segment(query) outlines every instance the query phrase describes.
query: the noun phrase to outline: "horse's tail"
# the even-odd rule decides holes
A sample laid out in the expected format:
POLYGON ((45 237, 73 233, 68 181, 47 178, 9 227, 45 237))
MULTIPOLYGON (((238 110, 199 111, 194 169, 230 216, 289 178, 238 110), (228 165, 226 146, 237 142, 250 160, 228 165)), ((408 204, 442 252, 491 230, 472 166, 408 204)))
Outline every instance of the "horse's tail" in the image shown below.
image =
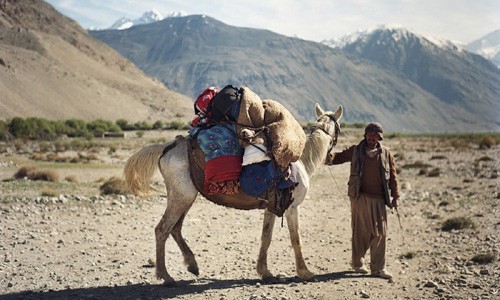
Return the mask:
POLYGON ((126 185, 133 194, 143 196, 148 194, 155 190, 155 189, 150 186, 150 181, 158 167, 159 160, 168 144, 156 144, 145 147, 133 154, 126 162, 123 173, 124 175, 126 185))

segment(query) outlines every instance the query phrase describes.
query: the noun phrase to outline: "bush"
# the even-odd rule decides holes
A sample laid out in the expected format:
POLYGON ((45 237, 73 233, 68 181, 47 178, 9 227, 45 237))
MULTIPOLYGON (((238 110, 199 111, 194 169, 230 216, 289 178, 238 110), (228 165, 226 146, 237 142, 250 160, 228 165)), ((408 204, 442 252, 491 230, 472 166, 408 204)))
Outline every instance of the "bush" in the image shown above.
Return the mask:
POLYGON ((470 228, 475 228, 475 225, 470 218, 462 217, 457 217, 446 220, 443 224, 441 230, 443 231, 460 230, 470 228))
POLYGON ((74 183, 78 182, 77 177, 74 175, 69 175, 65 177, 65 181, 74 183))
POLYGON ((152 127, 154 128, 152 129, 158 130, 162 129, 164 125, 162 121, 159 120, 155 122, 152 127))
POLYGON ((58 196, 58 192, 55 190, 51 188, 45 188, 41 190, 41 196, 55 197, 58 196))
POLYGON ((489 135, 486 135, 482 137, 479 142, 479 148, 482 149, 488 149, 496 145, 496 141, 493 137, 489 135))
POLYGON ((5 121, 1 120, 0 121, 0 140, 4 140, 4 141, 8 139, 9 135, 9 133, 7 129, 7 123, 5 121))
POLYGON ((100 186, 100 190, 102 195, 107 195, 114 194, 123 195, 127 194, 127 189, 124 181, 121 179, 117 177, 112 177, 106 181, 100 186))
POLYGON ((105 132, 121 132, 121 128, 109 121, 106 121, 101 119, 97 119, 87 124, 87 129, 95 135, 93 136, 100 136, 105 132))
POLYGON ((417 256, 417 252, 413 251, 408 251, 410 252, 407 252, 399 256, 400 259, 411 259, 417 256))
POLYGON ((137 122, 134 124, 136 129, 141 130, 151 130, 153 127, 150 123, 145 121, 140 121, 142 122, 137 122))
POLYGON ((479 264, 487 264, 492 263, 496 261, 496 257, 495 254, 491 253, 486 253, 488 254, 478 254, 474 256, 471 260, 476 263, 479 264))
POLYGON ((167 127, 170 129, 180 130, 184 128, 185 124, 184 122, 178 120, 174 120, 170 122, 169 123, 167 127))
POLYGON ((36 168, 32 166, 23 166, 14 174, 14 178, 17 179, 21 179, 26 178, 30 180, 39 181, 59 182, 59 176, 55 171, 51 170, 39 170, 36 168))
POLYGON ((17 179, 22 179, 29 176, 27 175, 36 169, 34 168, 36 167, 31 166, 23 166, 14 174, 14 178, 17 179))

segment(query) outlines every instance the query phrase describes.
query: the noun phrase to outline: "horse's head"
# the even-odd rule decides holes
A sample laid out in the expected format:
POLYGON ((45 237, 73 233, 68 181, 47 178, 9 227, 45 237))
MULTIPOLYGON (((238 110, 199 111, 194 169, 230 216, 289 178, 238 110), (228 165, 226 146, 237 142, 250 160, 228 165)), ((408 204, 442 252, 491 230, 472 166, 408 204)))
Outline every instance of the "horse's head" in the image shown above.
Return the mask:
POLYGON ((343 109, 340 105, 335 112, 329 111, 325 111, 321 108, 318 102, 315 107, 316 114, 318 118, 317 119, 314 127, 323 131, 331 137, 331 141, 328 153, 334 148, 337 143, 339 132, 340 134, 340 125, 339 121, 342 117, 343 109))

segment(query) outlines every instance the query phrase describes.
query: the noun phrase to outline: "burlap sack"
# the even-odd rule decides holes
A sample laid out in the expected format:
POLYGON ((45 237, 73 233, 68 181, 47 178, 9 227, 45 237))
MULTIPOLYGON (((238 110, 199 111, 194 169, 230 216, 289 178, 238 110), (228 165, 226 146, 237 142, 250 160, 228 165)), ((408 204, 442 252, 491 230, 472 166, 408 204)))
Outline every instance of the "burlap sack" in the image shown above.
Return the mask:
POLYGON ((237 131, 240 141, 241 146, 245 147, 249 144, 264 144, 271 153, 278 165, 284 168, 291 162, 297 161, 300 157, 305 146, 306 138, 305 132, 290 112, 281 104, 273 100, 268 100, 262 101, 261 98, 247 87, 242 87, 242 95, 239 115, 237 121, 238 122, 237 131), (266 130, 262 131, 265 126, 266 130))

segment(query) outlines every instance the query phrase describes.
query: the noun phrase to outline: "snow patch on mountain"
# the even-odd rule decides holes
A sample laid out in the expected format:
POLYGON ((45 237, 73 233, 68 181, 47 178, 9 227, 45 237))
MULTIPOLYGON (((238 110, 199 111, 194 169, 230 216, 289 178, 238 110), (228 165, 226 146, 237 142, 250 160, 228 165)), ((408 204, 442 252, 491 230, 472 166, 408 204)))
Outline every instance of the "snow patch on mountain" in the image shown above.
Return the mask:
POLYGON ((453 42, 443 38, 434 36, 425 36, 411 31, 398 24, 385 24, 376 27, 358 31, 344 36, 340 38, 336 38, 322 41, 322 43, 333 48, 341 49, 351 44, 358 43, 366 43, 378 32, 387 32, 391 34, 390 36, 395 42, 406 41, 414 38, 418 38, 422 44, 431 47, 437 47, 459 53, 463 52, 463 47, 453 42))
POLYGON ((187 14, 184 12, 170 12, 163 18, 162 14, 155 9, 153 9, 144 13, 142 16, 136 19, 132 19, 128 17, 123 17, 118 20, 110 27, 105 29, 118 30, 124 30, 132 27, 138 25, 147 24, 160 21, 165 18, 176 17, 181 17, 187 14))

